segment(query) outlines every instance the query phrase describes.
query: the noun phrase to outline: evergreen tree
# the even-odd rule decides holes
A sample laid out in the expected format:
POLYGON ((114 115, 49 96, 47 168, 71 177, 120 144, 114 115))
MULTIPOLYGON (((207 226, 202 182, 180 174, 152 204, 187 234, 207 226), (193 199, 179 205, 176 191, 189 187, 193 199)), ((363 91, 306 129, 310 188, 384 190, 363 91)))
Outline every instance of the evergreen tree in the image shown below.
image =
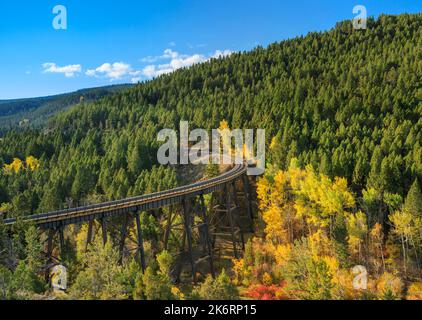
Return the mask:
POLYGON ((422 216, 422 193, 419 185, 418 180, 415 180, 410 189, 405 200, 403 210, 409 213, 416 218, 421 218, 422 216))

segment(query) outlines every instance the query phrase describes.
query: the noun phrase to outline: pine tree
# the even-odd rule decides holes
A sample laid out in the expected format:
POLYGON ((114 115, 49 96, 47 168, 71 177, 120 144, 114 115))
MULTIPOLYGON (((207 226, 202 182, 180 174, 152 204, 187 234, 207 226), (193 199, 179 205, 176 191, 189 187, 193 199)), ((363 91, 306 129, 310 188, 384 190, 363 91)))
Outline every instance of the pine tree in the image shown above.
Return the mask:
POLYGON ((193 292, 193 298, 199 298, 205 300, 235 300, 239 299, 239 293, 237 287, 232 284, 230 279, 224 269, 216 279, 214 279, 209 275, 203 284, 193 292))
POLYGON ((117 249, 113 247, 110 240, 104 247, 99 236, 89 247, 82 260, 83 270, 78 274, 70 291, 73 298, 85 300, 115 300, 126 299, 128 296, 124 281, 124 269, 119 263, 119 254, 117 249))
POLYGON ((421 218, 422 216, 422 194, 418 180, 416 179, 414 183, 412 185, 406 197, 404 205, 403 210, 409 213, 416 218, 421 218))

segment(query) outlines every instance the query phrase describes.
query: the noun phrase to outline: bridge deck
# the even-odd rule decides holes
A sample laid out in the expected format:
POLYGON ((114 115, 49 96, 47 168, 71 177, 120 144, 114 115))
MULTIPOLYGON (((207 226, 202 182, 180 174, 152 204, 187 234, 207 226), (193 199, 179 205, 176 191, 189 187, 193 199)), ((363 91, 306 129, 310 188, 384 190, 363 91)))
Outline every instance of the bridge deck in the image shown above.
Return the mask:
MULTIPOLYGON (((144 211, 156 209, 174 204, 181 203, 183 199, 194 197, 201 194, 208 194, 223 189, 226 183, 233 181, 245 174, 247 169, 247 165, 236 165, 229 171, 217 177, 207 180, 184 186, 161 192, 98 204, 80 207, 33 215, 25 218, 28 221, 32 221, 38 226, 42 228, 54 228, 89 221, 93 219, 100 219, 115 215, 136 211, 144 211)), ((4 224, 8 226, 15 224, 17 220, 14 218, 4 220, 4 224)))

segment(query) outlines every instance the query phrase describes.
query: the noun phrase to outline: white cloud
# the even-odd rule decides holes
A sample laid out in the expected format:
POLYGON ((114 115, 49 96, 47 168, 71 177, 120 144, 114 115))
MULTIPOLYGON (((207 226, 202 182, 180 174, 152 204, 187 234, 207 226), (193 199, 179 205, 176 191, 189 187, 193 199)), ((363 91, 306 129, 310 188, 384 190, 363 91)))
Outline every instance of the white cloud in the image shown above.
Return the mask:
POLYGON ((208 61, 213 58, 220 58, 225 57, 233 53, 231 50, 218 50, 213 53, 208 55, 198 54, 189 55, 180 53, 171 49, 165 49, 162 55, 156 56, 151 56, 141 59, 142 62, 149 63, 141 70, 134 70, 131 65, 123 62, 105 63, 94 69, 88 69, 85 73, 87 77, 109 78, 111 81, 123 79, 129 80, 133 83, 136 83, 146 79, 151 79, 161 75, 170 73, 181 68, 183 68, 208 61))
POLYGON ((151 56, 147 56, 149 57, 145 57, 139 60, 142 62, 149 63, 153 63, 157 61, 158 61, 159 57, 151 56))
POLYGON ((225 51, 218 50, 213 54, 207 57, 201 54, 185 55, 179 53, 170 49, 166 49, 163 55, 156 57, 149 57, 143 62, 154 62, 165 59, 170 60, 168 63, 155 65, 153 64, 147 65, 142 71, 143 76, 149 79, 165 74, 170 73, 178 69, 191 66, 195 64, 206 62, 212 58, 220 58, 228 56, 234 52, 227 50, 223 50, 225 51))
POLYGON ((141 59, 141 62, 149 63, 153 63, 158 61, 161 60, 165 60, 175 58, 179 56, 180 55, 176 52, 170 49, 166 49, 163 54, 164 55, 156 56, 151 56, 145 57, 141 59))
POLYGON ((65 75, 65 77, 71 78, 70 77, 75 77, 75 74, 80 73, 83 67, 79 64, 69 65, 61 67, 56 65, 56 63, 48 62, 49 63, 45 63, 42 65, 44 69, 43 73, 61 73, 65 75))
POLYGON ((213 58, 223 58, 229 56, 234 53, 234 52, 230 50, 226 50, 222 51, 220 50, 216 50, 216 51, 212 57, 213 58))
POLYGON ((88 76, 93 77, 99 77, 103 76, 107 78, 111 79, 111 81, 120 79, 125 76, 132 73, 132 69, 130 65, 123 62, 116 62, 112 64, 108 63, 105 63, 95 69, 91 69, 87 70, 85 74, 88 76))
POLYGON ((195 54, 191 56, 176 56, 171 59, 170 63, 162 65, 159 66, 160 69, 167 69, 176 70, 181 68, 190 66, 199 63, 204 62, 208 59, 204 56, 199 54, 195 54))
POLYGON ((142 74, 142 71, 132 71, 128 73, 133 76, 138 76, 142 74))
POLYGON ((132 71, 128 73, 132 76, 131 82, 133 83, 137 83, 141 81, 142 80, 141 75, 142 75, 142 71, 132 71))
POLYGON ((162 59, 175 59, 179 57, 183 57, 185 56, 181 56, 178 52, 174 51, 171 49, 167 49, 163 52, 165 53, 161 56, 159 57, 162 59))
POLYGON ((86 75, 91 77, 96 76, 96 70, 92 69, 88 69, 90 70, 87 70, 85 74, 86 74, 86 75))
POLYGON ((173 59, 167 64, 153 65, 149 65, 145 67, 142 71, 143 75, 148 78, 153 78, 165 74, 170 73, 176 70, 181 68, 186 67, 199 63, 204 62, 208 59, 201 55, 194 55, 184 58, 177 58, 173 59))

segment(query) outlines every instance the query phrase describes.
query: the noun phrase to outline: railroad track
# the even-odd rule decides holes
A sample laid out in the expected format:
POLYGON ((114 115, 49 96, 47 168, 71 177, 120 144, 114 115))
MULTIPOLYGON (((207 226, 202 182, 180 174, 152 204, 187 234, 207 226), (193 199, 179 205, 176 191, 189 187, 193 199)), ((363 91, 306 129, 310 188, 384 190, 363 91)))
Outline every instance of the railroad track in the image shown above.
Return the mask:
MULTIPOLYGON (((230 170, 217 177, 203 181, 165 191, 134 197, 121 200, 107 202, 99 204, 67 209, 46 213, 38 214, 26 217, 25 220, 35 223, 38 227, 46 229, 63 227, 67 225, 85 222, 94 219, 103 219, 115 215, 151 210, 175 204, 180 203, 185 199, 215 192, 224 188, 226 184, 231 182, 241 177, 246 174, 247 165, 236 165, 230 170)), ((11 226, 17 222, 15 218, 10 218, 3 221, 6 226, 11 226)))

